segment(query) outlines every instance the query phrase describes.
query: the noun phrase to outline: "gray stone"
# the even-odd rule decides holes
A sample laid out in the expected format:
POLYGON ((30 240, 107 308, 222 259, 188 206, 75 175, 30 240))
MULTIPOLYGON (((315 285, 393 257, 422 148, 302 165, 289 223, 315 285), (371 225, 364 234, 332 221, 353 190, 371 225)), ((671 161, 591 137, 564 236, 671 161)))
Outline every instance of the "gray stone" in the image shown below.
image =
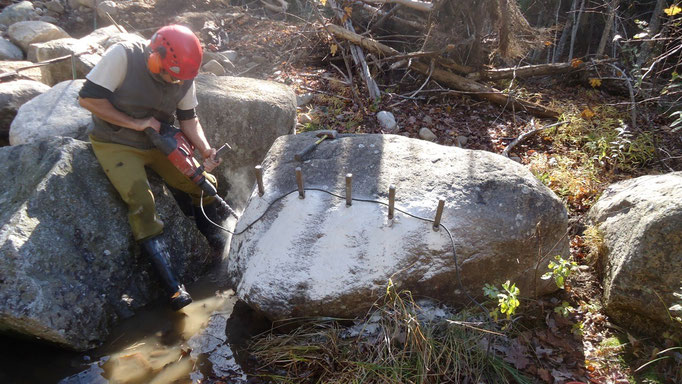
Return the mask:
POLYGON ((17 22, 31 20, 31 15, 34 10, 33 4, 29 1, 21 1, 21 2, 5 7, 0 14, 0 24, 3 24, 9 26, 17 22))
POLYGON ((55 17, 49 16, 43 16, 41 17, 40 17, 39 21, 55 24, 59 22, 55 17))
POLYGON ((381 111, 377 113, 377 119, 382 129, 388 132, 392 132, 396 129, 397 125, 394 115, 390 112, 386 111, 381 111))
POLYGON ((396 290, 409 289, 416 296, 427 296, 451 305, 468 303, 467 293, 479 298, 486 283, 499 285, 507 280, 514 281, 524 296, 541 295, 556 290, 555 283, 540 279, 551 256, 538 265, 538 258, 547 253, 569 257, 569 246, 565 234, 568 224, 567 212, 561 200, 521 165, 490 152, 460 149, 394 135, 366 135, 348 136, 321 143, 304 164, 293 160, 294 155, 316 139, 313 132, 281 137, 274 143, 263 163, 265 195, 260 197, 255 189, 235 230, 227 263, 227 272, 239 297, 256 310, 274 319, 302 316, 339 316, 344 318, 362 315, 385 293, 390 278, 396 290), (433 219, 439 198, 446 201, 442 222, 452 235, 456 252, 457 268, 450 238, 446 230, 433 231, 433 224, 396 211, 394 220, 388 220, 385 206, 357 200, 348 208, 344 200, 319 191, 307 190, 304 199, 298 198, 295 167, 301 167, 307 188, 320 188, 344 196, 344 174, 353 173, 353 197, 386 202, 390 184, 398 189, 396 207, 422 218, 433 219))
POLYGON ((437 136, 428 128, 424 127, 422 127, 419 132, 419 137, 424 140, 431 141, 435 141, 437 140, 437 136))
POLYGON ((228 142, 233 149, 223 156, 223 164, 213 172, 218 179, 219 192, 224 196, 226 190, 230 190, 228 198, 238 206, 243 206, 251 191, 255 178, 253 168, 260 164, 271 145, 278 137, 293 132, 296 116, 296 103, 295 94, 292 89, 285 85, 273 82, 254 79, 200 74, 196 80, 198 104, 197 113, 209 142, 216 147, 228 142))
POLYGON ((47 9, 58 14, 60 14, 64 13, 65 9, 63 5, 57 0, 48 1, 45 5, 47 9))
MULTIPOLYGON (((29 145, 0 147, 0 229, 0 329, 21 333, 75 350, 86 350, 101 344, 117 322, 158 297, 162 291, 149 263, 135 243, 127 221, 127 208, 103 172, 88 143, 68 138, 53 138, 29 145)), ((157 178, 150 178, 160 216, 166 224, 165 234, 175 268, 182 281, 188 283, 202 274, 213 261, 207 243, 192 221, 183 214, 171 195, 157 178)))
POLYGON ((0 88, 0 137, 7 140, 9 136, 10 125, 16 115, 19 108, 24 104, 35 97, 49 90, 50 87, 42 83, 31 80, 20 79, 8 82, 4 82, 0 88))
POLYGON ((55 25, 41 21, 23 21, 12 24, 7 31, 11 41, 18 45, 24 52, 27 52, 30 45, 36 43, 40 43, 63 38, 69 37, 68 33, 59 27, 55 25))
POLYGON ((69 5, 74 9, 81 7, 85 7, 90 9, 94 9, 96 6, 96 0, 67 0, 69 1, 69 5))
POLYGON ((460 135, 456 137, 457 145, 462 148, 465 147, 468 141, 468 139, 466 136, 460 135))
POLYGON ((617 183, 608 187, 590 210, 588 217, 599 229, 603 235, 606 254, 605 259, 601 261, 604 291, 603 303, 606 311, 613 321, 632 331, 654 336, 673 327, 682 328, 679 323, 673 322, 669 317, 668 308, 682 302, 674 293, 679 292, 682 278, 682 172, 674 172, 669 174, 644 176, 617 183))
POLYGON ((235 69, 234 64, 225 56, 221 53, 217 52, 205 51, 203 57, 203 64, 207 64, 209 62, 213 60, 218 62, 225 71, 231 71, 235 69))
POLYGON ((80 139, 86 139, 86 130, 93 123, 89 112, 78 105, 77 95, 85 80, 63 82, 56 85, 48 91, 32 99, 21 106, 10 127, 9 141, 11 145, 29 144, 55 136, 62 136, 80 139))
POLYGON ((120 33, 110 37, 104 42, 103 46, 106 50, 112 45, 121 42, 127 42, 125 41, 134 42, 141 42, 146 43, 147 39, 137 34, 133 33, 120 33))
POLYGON ((298 107, 302 107, 308 104, 312 101, 314 97, 314 93, 303 93, 305 94, 296 95, 297 101, 297 105, 298 107))
POLYGON ((98 16, 104 19, 108 19, 107 13, 112 16, 116 16, 118 14, 119 8, 115 1, 106 0, 108 1, 103 1, 98 3, 96 8, 98 16))
POLYGON ((211 60, 202 66, 202 70, 203 72, 207 72, 215 74, 217 76, 222 76, 226 74, 225 68, 217 61, 215 60, 211 60))
POLYGON ((3 38, 0 38, 0 60, 23 60, 23 53, 20 48, 15 45, 11 42, 3 38))
POLYGON ((232 50, 228 50, 224 51, 219 52, 225 57, 232 62, 236 61, 238 57, 238 55, 236 51, 232 50))
POLYGON ((127 31, 123 27, 119 26, 110 25, 105 27, 99 28, 87 35, 80 39, 78 39, 88 44, 95 45, 104 45, 112 38, 122 35, 127 35, 127 31))

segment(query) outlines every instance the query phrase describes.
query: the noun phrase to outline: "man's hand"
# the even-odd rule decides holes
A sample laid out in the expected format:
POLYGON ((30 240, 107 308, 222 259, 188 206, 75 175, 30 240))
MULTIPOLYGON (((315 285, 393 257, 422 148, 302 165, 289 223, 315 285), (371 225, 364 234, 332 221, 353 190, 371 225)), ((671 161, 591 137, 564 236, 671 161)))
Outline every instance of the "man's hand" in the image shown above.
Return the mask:
POLYGON ((137 119, 136 121, 136 125, 133 129, 137 131, 144 131, 147 127, 151 127, 153 129, 157 132, 160 132, 160 127, 161 125, 159 121, 153 117, 148 117, 150 118, 141 119, 137 119))
POLYGON ((218 166, 222 161, 222 159, 214 159, 217 151, 213 148, 209 148, 209 149, 205 151, 202 155, 203 159, 204 159, 203 164, 205 171, 210 172, 218 166))

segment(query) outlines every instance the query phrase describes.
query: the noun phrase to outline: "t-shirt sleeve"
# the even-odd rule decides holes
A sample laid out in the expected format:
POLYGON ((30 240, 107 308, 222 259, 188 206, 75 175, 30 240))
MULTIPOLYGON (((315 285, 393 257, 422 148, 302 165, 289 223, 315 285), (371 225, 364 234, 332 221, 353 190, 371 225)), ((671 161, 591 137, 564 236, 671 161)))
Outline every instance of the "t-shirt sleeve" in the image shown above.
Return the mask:
POLYGON ((85 77, 92 82, 113 92, 121 85, 125 77, 127 69, 127 55, 124 47, 118 44, 114 44, 107 50, 102 58, 85 77))
POLYGON ((187 110, 195 108, 199 104, 196 95, 196 90, 194 81, 182 99, 178 102, 177 109, 183 110, 187 110))

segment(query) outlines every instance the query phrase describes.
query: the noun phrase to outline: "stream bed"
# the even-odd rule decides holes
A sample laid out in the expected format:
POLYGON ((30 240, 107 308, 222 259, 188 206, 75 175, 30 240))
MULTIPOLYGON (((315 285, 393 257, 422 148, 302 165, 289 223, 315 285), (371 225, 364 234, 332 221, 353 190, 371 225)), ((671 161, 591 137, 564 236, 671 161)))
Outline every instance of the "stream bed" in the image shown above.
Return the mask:
POLYGON ((0 337, 2 349, 0 363, 0 383, 7 384, 89 384, 196 383, 208 377, 218 377, 226 379, 231 383, 247 382, 247 377, 232 349, 239 349, 251 334, 268 328, 269 324, 263 319, 254 320, 254 314, 241 302, 237 306, 243 314, 231 317, 238 300, 231 289, 226 289, 217 269, 187 288, 195 301, 181 311, 173 312, 164 300, 159 300, 139 310, 136 315, 123 321, 114 329, 105 343, 99 348, 81 353, 61 349, 48 345, 6 336, 0 337))

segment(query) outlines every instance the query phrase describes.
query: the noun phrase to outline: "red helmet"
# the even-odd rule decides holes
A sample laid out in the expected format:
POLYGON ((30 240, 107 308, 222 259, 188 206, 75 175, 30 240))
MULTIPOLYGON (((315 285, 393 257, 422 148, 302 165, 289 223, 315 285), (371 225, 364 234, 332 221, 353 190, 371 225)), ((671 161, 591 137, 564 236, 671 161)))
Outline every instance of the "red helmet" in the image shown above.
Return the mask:
POLYGON ((149 66, 152 71, 158 73, 161 67, 167 71, 173 77, 182 80, 191 80, 197 75, 202 62, 203 51, 199 40, 196 36, 189 28, 179 25, 171 25, 160 28, 152 37, 149 47, 152 52, 149 61, 149 66))

